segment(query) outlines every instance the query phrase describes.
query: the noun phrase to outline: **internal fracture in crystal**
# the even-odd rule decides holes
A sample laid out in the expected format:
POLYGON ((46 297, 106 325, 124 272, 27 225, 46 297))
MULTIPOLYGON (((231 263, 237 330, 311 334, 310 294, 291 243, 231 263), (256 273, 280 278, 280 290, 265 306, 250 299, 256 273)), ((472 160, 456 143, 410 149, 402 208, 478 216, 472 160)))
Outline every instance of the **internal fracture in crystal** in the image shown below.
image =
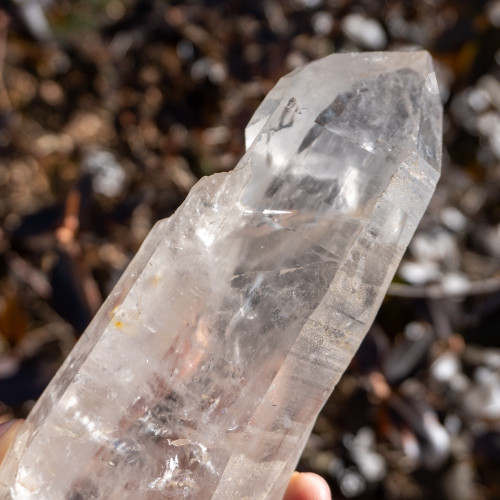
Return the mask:
POLYGON ((435 189, 441 162, 441 104, 430 57, 426 52, 335 54, 298 69, 280 80, 259 107, 246 129, 247 151, 234 171, 201 179, 172 218, 158 222, 118 284, 33 410, 0 471, 0 498, 17 500, 92 499, 280 499, 319 412, 371 324, 402 255, 435 189))

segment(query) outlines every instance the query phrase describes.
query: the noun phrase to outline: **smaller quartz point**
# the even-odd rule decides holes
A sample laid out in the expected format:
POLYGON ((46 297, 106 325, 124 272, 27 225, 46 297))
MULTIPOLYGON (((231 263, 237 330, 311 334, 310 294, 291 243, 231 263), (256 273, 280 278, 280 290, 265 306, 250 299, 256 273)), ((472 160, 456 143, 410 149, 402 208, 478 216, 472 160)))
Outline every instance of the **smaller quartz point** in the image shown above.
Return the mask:
POLYGON ((440 171, 442 109, 430 55, 417 52, 338 54, 313 62, 282 78, 257 109, 246 130, 248 149, 234 171, 201 179, 172 218, 158 222, 118 284, 34 408, 0 470, 0 499, 26 500, 280 499, 318 414, 369 328, 407 245, 433 193, 440 171))

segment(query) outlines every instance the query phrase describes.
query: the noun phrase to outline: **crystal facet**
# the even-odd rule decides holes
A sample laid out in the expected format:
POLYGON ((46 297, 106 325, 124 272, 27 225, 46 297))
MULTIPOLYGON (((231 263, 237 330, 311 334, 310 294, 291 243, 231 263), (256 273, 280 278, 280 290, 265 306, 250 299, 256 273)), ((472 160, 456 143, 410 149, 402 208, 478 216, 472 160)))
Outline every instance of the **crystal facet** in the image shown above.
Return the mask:
POLYGON ((335 54, 307 65, 282 78, 259 107, 246 130, 248 150, 234 171, 201 179, 172 218, 159 222, 72 353, 38 402, 0 470, 0 498, 21 500, 88 499, 280 499, 319 411, 368 330, 403 253, 429 201, 439 176, 441 144, 441 104, 430 57, 426 52, 335 54))

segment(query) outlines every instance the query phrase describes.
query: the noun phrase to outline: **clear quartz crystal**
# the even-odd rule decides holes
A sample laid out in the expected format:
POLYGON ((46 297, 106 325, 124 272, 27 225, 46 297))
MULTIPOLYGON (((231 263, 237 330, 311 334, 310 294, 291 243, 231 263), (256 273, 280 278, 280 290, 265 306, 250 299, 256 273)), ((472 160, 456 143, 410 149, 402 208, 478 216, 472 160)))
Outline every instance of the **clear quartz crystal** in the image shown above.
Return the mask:
POLYGON ((257 110, 246 130, 248 150, 234 171, 201 179, 172 218, 158 222, 118 284, 33 410, 0 470, 0 498, 22 500, 281 499, 316 417, 371 324, 402 255, 430 199, 439 176, 441 148, 441 105, 430 56, 425 52, 335 54, 298 69, 281 79, 257 110))

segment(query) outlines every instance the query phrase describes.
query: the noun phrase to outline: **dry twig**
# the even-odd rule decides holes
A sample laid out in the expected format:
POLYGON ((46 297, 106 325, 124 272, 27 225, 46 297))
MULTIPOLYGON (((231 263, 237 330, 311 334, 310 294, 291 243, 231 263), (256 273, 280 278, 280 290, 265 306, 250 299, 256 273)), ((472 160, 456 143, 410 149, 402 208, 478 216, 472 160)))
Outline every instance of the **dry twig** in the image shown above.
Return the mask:
POLYGON ((392 283, 389 288, 387 294, 391 296, 414 298, 443 299, 450 298, 463 298, 474 295, 479 295, 492 293, 500 291, 500 276, 474 282, 463 285, 458 289, 452 290, 440 284, 436 284, 423 286, 415 286, 398 283, 392 283))
POLYGON ((7 91, 3 77, 3 73, 5 57, 7 48, 7 36, 8 32, 9 18, 7 14, 2 10, 0 10, 0 110, 8 111, 6 110, 12 110, 12 104, 7 91))

